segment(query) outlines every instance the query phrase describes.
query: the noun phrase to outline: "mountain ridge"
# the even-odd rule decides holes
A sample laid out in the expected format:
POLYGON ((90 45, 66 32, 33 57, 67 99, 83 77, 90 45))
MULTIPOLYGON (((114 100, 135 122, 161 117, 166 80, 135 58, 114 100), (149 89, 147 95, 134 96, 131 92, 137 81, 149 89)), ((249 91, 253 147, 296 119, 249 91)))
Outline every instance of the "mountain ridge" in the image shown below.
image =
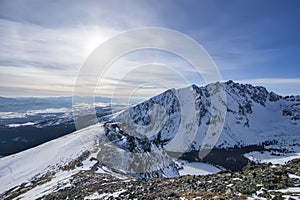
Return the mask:
MULTIPOLYGON (((106 136, 119 148, 129 151, 137 151, 129 147, 134 146, 145 151, 151 152, 151 148, 165 149, 167 151, 176 153, 192 160, 202 160, 197 152, 201 151, 207 144, 205 141, 210 126, 216 127, 223 121, 220 117, 213 114, 211 108, 212 104, 210 100, 211 95, 215 95, 218 100, 217 107, 226 106, 226 116, 224 120, 224 125, 218 138, 208 145, 214 145, 210 150, 214 149, 213 153, 219 153, 228 157, 231 155, 223 154, 222 149, 233 149, 241 151, 239 155, 243 161, 231 163, 233 169, 241 169, 243 165, 247 164, 247 159, 242 155, 252 151, 260 151, 264 150, 280 152, 286 151, 291 153, 300 150, 300 146, 297 141, 299 137, 300 123, 299 125, 300 109, 300 96, 291 96, 283 97, 273 92, 268 92, 263 86, 253 86, 249 84, 241 84, 230 81, 223 83, 217 82, 201 87, 194 85, 184 88, 176 90, 170 89, 143 102, 132 106, 115 117, 111 122, 115 128, 104 125, 107 131, 106 136), (190 98, 195 100, 195 108, 197 128, 198 129, 195 135, 190 134, 191 128, 184 130, 180 129, 180 124, 184 119, 180 118, 182 110, 181 105, 191 102, 190 98), (151 125, 151 117, 163 125, 148 137, 145 140, 148 145, 145 150, 138 139, 142 135, 141 131, 147 134, 156 125, 151 125), (222 89, 225 91, 227 100, 222 99, 220 95, 222 89), (185 96, 187 91, 190 91, 190 97, 185 96), (161 113, 167 114, 162 118, 161 113), (156 104, 163 108, 156 108, 156 104), (234 165, 241 165, 238 168, 234 165), (178 140, 173 142, 174 138, 178 140)), ((229 163, 231 159, 235 160, 238 158, 231 157, 227 163, 229 163)), ((213 163, 212 155, 208 161, 213 163)), ((226 164, 222 167, 231 167, 226 164)), ((219 110, 214 105, 213 108, 219 110)))

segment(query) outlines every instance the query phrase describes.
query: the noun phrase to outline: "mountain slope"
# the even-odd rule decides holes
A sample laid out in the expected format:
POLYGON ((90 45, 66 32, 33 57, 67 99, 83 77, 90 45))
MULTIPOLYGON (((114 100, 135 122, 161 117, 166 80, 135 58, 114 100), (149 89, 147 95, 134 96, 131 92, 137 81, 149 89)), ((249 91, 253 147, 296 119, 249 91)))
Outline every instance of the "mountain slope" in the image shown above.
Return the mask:
POLYGON ((92 185, 97 185, 97 181, 113 180, 112 182, 133 179, 126 177, 175 177, 188 174, 199 174, 195 167, 201 166, 205 168, 204 172, 217 172, 221 170, 240 170, 251 160, 257 162, 278 161, 285 162, 293 158, 300 157, 299 133, 300 129, 300 96, 294 96, 282 97, 261 87, 240 84, 229 81, 223 84, 219 83, 211 84, 204 87, 191 86, 186 88, 169 90, 146 101, 114 114, 113 119, 102 124, 94 125, 28 150, 9 156, 0 159, 0 183, 0 197, 11 198, 17 197, 32 198, 42 197, 56 191, 64 191, 64 188, 74 188, 73 182, 79 181, 78 184, 84 185, 84 180, 93 180, 92 185), (223 120, 224 124, 219 138, 215 141, 208 144, 215 144, 211 152, 203 158, 198 155, 202 147, 207 144, 206 140, 209 128, 214 127, 223 120), (216 112, 225 108, 224 118, 214 115, 213 108, 216 112), (217 96, 217 102, 212 106, 211 95, 217 96), (216 166, 210 168, 208 164, 200 165, 199 160, 216 166), (223 88, 225 92, 226 100, 220 94, 223 88), (191 161, 199 163, 186 163, 191 161))
POLYGON ((96 150, 96 142, 97 134, 101 131, 101 127, 95 125, 51 141, 33 148, 10 156, 4 157, 0 159, 0 182, 5 184, 0 184, 0 193, 19 185, 25 182, 30 181, 37 177, 45 175, 49 173, 51 174, 69 165, 73 161, 79 157, 87 151, 92 152, 96 150))
MULTIPOLYGON (((299 135, 300 131, 300 96, 293 96, 283 97, 268 91, 263 87, 256 87, 248 84, 244 85, 228 81, 223 84, 219 83, 210 84, 204 87, 191 86, 186 88, 175 90, 170 90, 151 98, 124 111, 115 117, 113 121, 105 125, 106 135, 113 144, 118 147, 115 151, 121 149, 135 153, 154 152, 160 154, 167 150, 169 157, 182 157, 189 160, 197 160, 202 159, 199 153, 207 146, 214 145, 210 154, 204 157, 204 161, 216 164, 232 170, 240 170, 248 161, 242 154, 254 151, 268 150, 275 154, 286 153, 300 153, 299 135), (208 132, 216 129, 222 125, 222 119, 224 123, 219 136, 216 132, 208 132), (215 113, 221 113, 225 107, 226 115, 224 119, 215 113), (192 124, 186 118, 193 116, 192 124), (226 94, 226 99, 222 95, 222 91, 226 94), (212 104, 212 98, 218 100, 212 104), (196 128, 196 134, 192 133, 196 128), (189 105, 188 109, 183 106, 189 105)), ((132 166, 133 162, 139 162, 143 165, 143 156, 127 155, 130 159, 126 158, 125 165, 132 166)), ((160 163, 167 168, 171 163, 159 159, 155 163, 160 163)), ((113 162, 108 164, 112 166, 117 164, 113 162)), ((102 159, 101 155, 98 159, 102 159)))

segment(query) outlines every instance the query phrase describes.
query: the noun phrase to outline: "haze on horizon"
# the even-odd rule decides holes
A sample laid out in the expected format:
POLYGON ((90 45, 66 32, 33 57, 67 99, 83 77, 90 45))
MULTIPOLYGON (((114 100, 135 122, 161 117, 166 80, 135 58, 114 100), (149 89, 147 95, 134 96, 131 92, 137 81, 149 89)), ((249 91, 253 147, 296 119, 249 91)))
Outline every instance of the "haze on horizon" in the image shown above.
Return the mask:
MULTIPOLYGON (((194 39, 205 48, 216 64, 224 81, 231 80, 241 83, 246 83, 265 86, 268 90, 273 91, 281 95, 300 94, 300 15, 299 11, 300 2, 296 0, 258 1, 221 0, 205 1, 190 0, 188 1, 172 0, 161 1, 157 0, 151 1, 126 0, 122 1, 54 1, 18 0, 14 1, 2 0, 0 4, 0 96, 14 97, 19 96, 71 96, 79 69, 91 52, 100 44, 115 35, 134 28, 153 27, 160 27, 176 30, 194 39)), ((113 64, 113 69, 105 79, 105 84, 97 88, 96 94, 102 96, 110 96, 108 92, 121 82, 115 78, 115 74, 120 73, 129 67, 147 64, 147 74, 142 70, 137 70, 122 80, 121 86, 114 95, 121 98, 125 96, 136 95, 140 98, 152 96, 172 86, 176 88, 187 86, 184 82, 178 81, 178 77, 169 75, 174 69, 188 77, 191 82, 200 85, 204 85, 203 79, 190 70, 189 64, 168 53, 151 50, 145 50, 131 54, 121 58, 113 64), (162 64, 170 67, 165 69, 162 64)))

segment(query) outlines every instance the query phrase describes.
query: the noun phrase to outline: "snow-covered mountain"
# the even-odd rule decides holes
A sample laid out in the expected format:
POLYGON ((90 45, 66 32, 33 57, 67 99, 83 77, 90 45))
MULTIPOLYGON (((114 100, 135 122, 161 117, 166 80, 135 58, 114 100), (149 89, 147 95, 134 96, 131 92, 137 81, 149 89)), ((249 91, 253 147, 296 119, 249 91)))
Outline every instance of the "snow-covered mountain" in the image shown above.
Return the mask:
POLYGON ((172 89, 153 97, 148 100, 121 112, 110 122, 105 124, 106 135, 114 145, 110 145, 109 153, 103 152, 99 154, 98 159, 104 163, 118 168, 136 172, 142 170, 131 166, 146 165, 144 161, 146 154, 148 164, 154 162, 159 170, 172 164, 162 157, 166 151, 169 157, 184 158, 191 161, 196 161, 201 159, 199 154, 205 145, 210 144, 214 145, 212 150, 203 160, 207 162, 216 164, 231 170, 239 170, 249 161, 242 155, 251 152, 264 150, 273 155, 280 155, 284 153, 291 153, 300 152, 299 138, 300 134, 300 96, 291 96, 283 97, 268 91, 263 87, 257 87, 249 84, 245 85, 230 81, 223 83, 216 83, 201 87, 194 85, 179 90, 172 89), (107 157, 121 155, 117 164, 115 160, 108 160, 107 157), (224 124, 220 133, 209 132, 210 129, 214 130, 224 124), (212 110, 216 113, 226 111, 226 115, 215 115, 212 110), (183 115, 184 109, 184 105, 189 107, 188 112, 183 115), (185 119, 194 115, 192 122, 185 119), (131 153, 120 154, 120 149, 131 153), (212 106, 212 98, 217 99, 212 106), (184 124, 182 129, 182 124, 184 120, 189 122, 184 124), (155 161, 151 161, 150 157, 155 158, 155 161), (214 133, 219 138, 214 139, 214 133), (195 134, 191 133, 196 130, 195 134))
MULTIPOLYGON (((124 115, 129 115, 136 125, 145 125, 149 124, 151 120, 148 113, 157 103, 164 108, 167 115, 167 119, 161 130, 157 130, 157 133, 150 133, 153 135, 148 138, 152 141, 158 140, 161 144, 174 138, 178 131, 180 120, 181 104, 188 104, 191 98, 195 99, 196 111, 198 118, 198 125, 199 129, 194 140, 187 150, 199 150, 204 136, 210 124, 213 123, 211 117, 211 106, 210 95, 211 91, 223 87, 226 94, 226 100, 220 99, 221 103, 226 104, 226 114, 224 126, 220 137, 215 147, 219 148, 224 147, 244 146, 261 144, 265 142, 276 140, 286 147, 290 145, 297 145, 297 139, 300 133, 300 96, 291 96, 283 97, 278 95, 273 92, 268 92, 263 86, 256 87, 249 84, 245 85, 228 81, 223 84, 219 83, 211 84, 204 87, 198 87, 195 85, 185 88, 177 90, 169 90, 150 99, 142 103, 136 105, 121 113, 116 119, 117 122, 121 121, 124 115), (182 101, 177 100, 177 96, 182 96, 182 101), (188 94, 193 94, 193 96, 188 96, 188 94), (186 91, 192 91, 187 93, 186 91)), ((128 127, 128 120, 119 126, 128 127)), ((219 90, 212 95, 219 96, 219 90)), ((155 120, 163 120, 158 118, 152 118, 155 120)))
POLYGON ((224 83, 216 83, 201 87, 195 85, 177 90, 171 89, 140 103, 114 114, 110 120, 78 131, 28 150, 9 156, 0 159, 0 180, 1 184, 0 191, 5 196, 16 193, 25 198, 31 198, 38 194, 42 196, 67 187, 71 180, 84 169, 93 172, 126 179, 128 175, 136 177, 175 177, 188 174, 204 174, 215 173, 221 170, 238 170, 245 166, 249 161, 283 163, 290 159, 300 157, 300 96, 291 96, 283 97, 268 91, 263 87, 258 87, 247 84, 245 85, 229 81, 224 83), (206 144, 214 144, 213 148, 205 157, 201 157, 199 153, 206 144), (221 123, 222 127, 220 134, 215 131, 221 123))

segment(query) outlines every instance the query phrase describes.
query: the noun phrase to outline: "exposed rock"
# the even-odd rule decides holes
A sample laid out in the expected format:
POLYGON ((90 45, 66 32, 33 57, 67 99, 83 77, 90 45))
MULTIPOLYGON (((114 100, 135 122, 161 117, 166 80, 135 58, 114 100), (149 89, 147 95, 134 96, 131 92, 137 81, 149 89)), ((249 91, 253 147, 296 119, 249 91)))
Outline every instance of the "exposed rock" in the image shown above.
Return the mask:
MULTIPOLYGON (((300 158, 287 163, 286 165, 279 165, 273 166, 269 164, 250 165, 240 172, 231 173, 229 172, 222 172, 214 175, 198 176, 185 176, 177 178, 161 178, 139 179, 119 179, 107 174, 101 174, 90 171, 82 171, 72 176, 69 186, 63 188, 51 194, 45 196, 39 199, 82 199, 94 194, 103 194, 97 199, 178 199, 182 198, 191 199, 195 198, 204 199, 244 199, 255 194, 262 198, 273 199, 283 199, 283 194, 276 190, 289 187, 296 187, 297 181, 289 177, 287 173, 293 173, 298 174, 300 170, 300 158)), ((299 198, 299 194, 289 193, 296 198, 299 198)))

